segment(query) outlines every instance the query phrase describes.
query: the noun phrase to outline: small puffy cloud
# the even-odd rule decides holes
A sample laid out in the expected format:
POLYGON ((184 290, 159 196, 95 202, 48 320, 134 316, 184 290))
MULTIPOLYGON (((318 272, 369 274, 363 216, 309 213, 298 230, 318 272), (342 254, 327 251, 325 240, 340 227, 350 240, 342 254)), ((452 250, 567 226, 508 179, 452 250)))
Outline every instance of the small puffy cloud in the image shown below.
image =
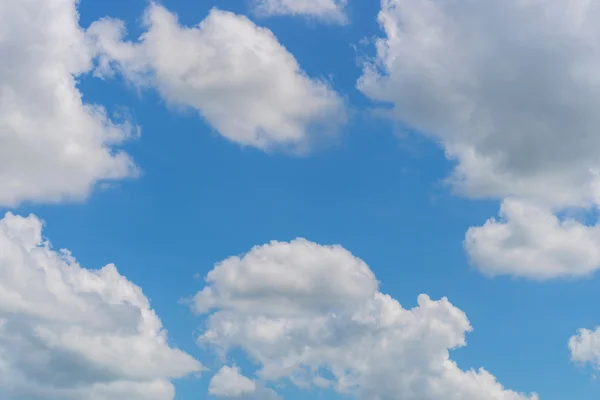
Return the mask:
POLYGON ((209 394, 219 399, 254 400, 282 400, 273 389, 267 388, 253 380, 240 374, 239 368, 235 366, 223 366, 212 378, 209 385, 209 394))
POLYGON ((312 17, 328 22, 343 24, 348 23, 347 18, 345 13, 345 9, 347 5, 347 0, 253 0, 255 13, 261 16, 277 16, 286 15, 312 17))
POLYGON ((0 5, 0 129, 0 206, 13 206, 22 202, 53 202, 84 199, 98 182, 116 180, 135 176, 137 171, 132 159, 117 147, 134 134, 136 129, 126 122, 122 123, 111 120, 102 106, 84 103, 75 78, 91 70, 93 54, 79 25, 75 0, 3 0, 0 5))
POLYGON ((212 378, 209 385, 209 394, 216 396, 227 397, 239 397, 256 392, 256 383, 252 380, 240 374, 239 368, 235 366, 232 367, 224 366, 212 378))
POLYGON ((42 236, 42 222, 34 216, 22 217, 8 213, 0 222, 0 332, 0 390, 5 400, 173 400, 175 391, 171 381, 202 370, 202 365, 188 354, 169 346, 165 330, 141 289, 119 274, 114 265, 108 265, 99 270, 83 269, 67 250, 55 251, 42 236))
POLYGON ((483 272, 492 276, 509 274, 537 279, 547 279, 561 277, 581 277, 590 275, 600 267, 600 226, 587 226, 574 219, 560 219, 547 208, 514 199, 508 199, 501 205, 500 220, 491 217, 482 227, 473 227, 468 230, 464 244, 467 252, 474 264, 483 272))
POLYGON ((595 330, 584 329, 580 329, 577 334, 570 338, 568 345, 571 355, 572 361, 579 363, 588 364, 597 369, 600 369, 600 328, 596 328, 595 330))
POLYGON ((169 104, 195 108, 203 118, 224 137, 233 142, 266 150, 274 148, 292 149, 299 152, 306 151, 312 142, 329 136, 345 118, 344 102, 325 81, 310 78, 303 72, 295 58, 281 45, 271 31, 257 26, 246 17, 215 9, 196 27, 181 27, 176 16, 161 6, 152 3, 145 14, 146 31, 137 42, 124 42, 124 22, 107 19, 93 24, 86 32, 100 54, 98 75, 108 75, 115 69, 121 72, 126 78, 143 87, 154 87, 169 104))
POLYGON ((339 246, 324 246, 299 239, 288 243, 276 242, 256 247, 240 257, 232 257, 221 262, 208 275, 205 288, 195 297, 195 309, 208 314, 198 343, 217 349, 226 354, 235 349, 242 350, 259 368, 255 374, 267 383, 288 380, 302 388, 329 387, 340 393, 355 395, 359 399, 446 400, 479 400, 484 399, 513 400, 538 399, 537 394, 527 395, 506 389, 485 369, 463 371, 450 358, 450 350, 466 345, 465 334, 472 329, 465 314, 446 299, 435 301, 424 295, 419 296, 417 306, 411 309, 402 307, 395 299, 378 291, 377 281, 364 262, 339 246))
MULTIPOLYGON (((449 159, 456 161, 456 168, 448 180, 458 193, 477 198, 517 199, 538 204, 554 213, 573 207, 591 207, 598 203, 598 175, 600 155, 595 149, 600 145, 600 113, 600 44, 596 39, 600 33, 600 7, 594 2, 583 0, 565 2, 548 0, 532 1, 511 0, 490 2, 470 0, 458 2, 423 0, 382 0, 379 20, 386 37, 376 40, 376 56, 366 64, 357 87, 372 99, 393 104, 389 115, 427 135, 442 145, 449 159)), ((496 236, 480 234, 473 253, 479 256, 472 261, 494 271, 543 278, 566 266, 564 262, 581 261, 567 267, 571 270, 584 270, 597 263, 587 248, 585 256, 565 253, 582 248, 561 246, 559 251, 554 251, 537 240, 517 245, 521 259, 490 258, 485 255, 495 256, 496 236), (539 266, 532 271, 531 261, 541 255, 539 266)), ((596 229, 571 229, 571 221, 558 222, 562 233, 586 231, 592 233, 596 229)), ((518 222, 533 227, 539 220, 518 222)), ((539 218, 535 212, 530 218, 539 218)))

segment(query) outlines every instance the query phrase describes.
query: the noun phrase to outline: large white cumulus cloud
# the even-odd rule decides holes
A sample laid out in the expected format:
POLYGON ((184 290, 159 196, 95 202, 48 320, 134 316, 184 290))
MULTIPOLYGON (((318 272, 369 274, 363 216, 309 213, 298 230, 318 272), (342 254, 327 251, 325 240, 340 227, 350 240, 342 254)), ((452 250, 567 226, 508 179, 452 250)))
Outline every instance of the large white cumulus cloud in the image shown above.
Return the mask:
MULTIPOLYGON (((378 40, 376 57, 366 65, 358 86, 365 94, 376 100, 390 102, 394 105, 391 115, 441 142, 449 158, 458 164, 449 180, 457 192, 473 197, 511 198, 503 209, 514 208, 515 200, 537 210, 512 220, 497 221, 475 229, 478 239, 467 247, 475 265, 487 273, 546 278, 583 275, 600 267, 600 241, 586 240, 585 256, 576 255, 583 245, 572 239, 562 244, 560 252, 551 250, 554 239, 587 229, 586 237, 592 237, 596 228, 584 227, 575 231, 570 223, 556 223, 550 231, 537 224, 553 218, 556 212, 575 207, 591 207, 598 204, 598 177, 600 154, 595 150, 600 144, 600 43, 596 40, 600 32, 600 4, 594 1, 513 0, 499 1, 383 0, 379 20, 386 36, 378 40), (501 251, 489 251, 498 244, 496 234, 501 227, 505 240, 501 251), (529 242, 523 242, 522 227, 538 236, 529 242)), ((506 219, 518 214, 505 213, 506 219)))
POLYGON ((525 395, 506 389, 485 369, 463 371, 450 359, 449 351, 465 345, 465 334, 472 329, 466 315, 445 299, 435 301, 424 295, 419 296, 417 306, 411 309, 404 308, 394 299, 378 291, 377 281, 367 265, 340 246, 324 246, 301 239, 290 242, 274 242, 257 247, 240 257, 231 257, 218 264, 207 276, 206 285, 195 297, 194 307, 198 312, 208 314, 199 342, 204 345, 213 346, 226 353, 234 349, 241 349, 260 366, 256 374, 262 380, 272 383, 287 378, 301 387, 329 387, 339 392, 355 394, 360 399, 403 400, 514 400, 537 399, 537 395, 525 395))
POLYGON ((51 202, 67 200, 80 200, 86 197, 97 182, 124 178, 136 175, 136 168, 129 156, 116 147, 134 133, 135 129, 127 123, 116 123, 108 117, 101 106, 84 103, 75 78, 91 70, 93 54, 79 25, 75 0, 3 0, 0 4, 0 205, 11 206, 24 201, 51 202))
POLYGON ((600 139, 597 130, 600 125, 600 117, 595 111, 600 104, 600 59, 594 50, 598 45, 595 39, 600 29, 595 22, 600 14, 597 3, 588 1, 512 0, 499 2, 420 0, 383 0, 379 19, 388 37, 377 42, 377 63, 367 65, 358 87, 374 98, 395 103, 394 114, 403 121, 442 140, 449 156, 459 162, 454 178, 457 187, 471 196, 506 197, 512 195, 537 199, 553 205, 568 206, 587 205, 594 201, 593 169, 600 166, 600 158, 594 150, 600 139))
POLYGON ((301 152, 306 151, 314 141, 329 136, 345 118, 344 101, 324 81, 310 78, 303 72, 295 58, 278 41, 271 31, 257 26, 246 17, 215 9, 196 27, 181 27, 176 16, 161 6, 152 3, 146 11, 144 20, 147 29, 137 42, 124 42, 125 27, 122 21, 107 19, 93 24, 87 31, 101 55, 101 64, 97 74, 108 75, 115 69, 141 87, 155 87, 166 101, 172 104, 194 108, 223 136, 233 142, 263 149, 283 148, 301 152))
POLYGON ((473 197, 510 198, 502 210, 514 209, 517 202, 524 203, 530 212, 523 214, 505 212, 503 221, 490 220, 484 227, 472 228, 465 244, 474 265, 490 275, 509 274, 539 279, 586 275, 600 268, 600 242, 594 239, 596 228, 580 226, 575 229, 569 221, 550 222, 556 212, 575 207, 587 208, 598 204, 598 176, 600 156, 596 149, 600 144, 600 44, 596 39, 600 33, 600 5, 594 1, 512 0, 500 1, 382 0, 379 21, 387 36, 376 41, 377 54, 366 66, 357 86, 372 99, 393 103, 392 116, 441 142, 448 157, 458 163, 449 181, 457 192, 473 197), (556 238, 564 238, 559 251, 552 248, 556 238), (525 231, 534 233, 536 237, 526 241, 525 231), (583 236, 585 244, 577 242, 583 236), (497 237, 501 233, 502 245, 497 237))
POLYGON ((55 251, 42 236, 42 222, 34 216, 22 217, 8 213, 0 222, 0 390, 3 399, 12 400, 173 400, 174 388, 170 380, 203 370, 202 365, 188 354, 169 346, 165 331, 141 289, 119 274, 114 265, 108 265, 99 270, 83 269, 67 250, 55 251))

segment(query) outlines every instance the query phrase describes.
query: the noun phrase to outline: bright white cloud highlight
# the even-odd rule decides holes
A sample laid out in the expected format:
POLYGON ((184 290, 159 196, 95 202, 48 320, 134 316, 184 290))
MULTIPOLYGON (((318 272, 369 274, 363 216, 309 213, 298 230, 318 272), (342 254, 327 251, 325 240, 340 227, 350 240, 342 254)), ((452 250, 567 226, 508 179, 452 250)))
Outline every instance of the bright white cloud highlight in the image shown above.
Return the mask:
POLYGON ((309 78, 301 69, 297 61, 278 41, 271 31, 257 26, 246 17, 215 9, 211 11, 205 20, 195 27, 183 27, 178 22, 176 16, 161 6, 152 4, 146 12, 144 20, 147 30, 137 42, 123 42, 125 30, 123 21, 105 20, 93 24, 87 31, 101 53, 99 74, 109 75, 114 67, 137 85, 155 87, 169 104, 195 108, 221 135, 234 142, 263 149, 281 148, 305 152, 313 141, 322 140, 335 130, 345 117, 343 101, 325 81, 309 78))
MULTIPOLYGON (((390 115, 430 136, 441 143, 450 159, 456 161, 457 166, 449 180, 457 191, 472 197, 514 198, 538 204, 553 213, 571 207, 589 207, 598 203, 597 171, 600 164, 600 154, 595 150, 600 144, 600 114, 596 111, 600 105, 600 44, 596 39, 600 33, 600 6, 595 2, 584 0, 566 2, 547 0, 532 1, 512 0, 491 2, 471 0, 456 2, 429 0, 383 0, 379 20, 386 36, 376 42, 377 56, 366 65, 358 86, 369 98, 394 104, 390 115)), ((495 235, 481 235, 472 249, 475 263, 496 273, 542 277, 578 274, 572 271, 600 267, 595 255, 600 251, 600 242, 594 241, 582 257, 575 254, 583 246, 570 239, 557 251, 546 252, 550 249, 540 242, 550 243, 556 235, 565 236, 573 232, 570 222, 563 221, 545 238, 527 242, 519 241, 517 235, 502 244, 509 257, 488 250, 497 245, 495 235), (539 255, 538 267, 532 270, 531 261, 539 255), (580 258, 584 265, 570 264, 580 258), (512 256, 521 253, 523 262, 512 256), (490 258, 485 255, 499 256, 503 259, 490 258)), ((542 231, 538 214, 533 213, 506 227, 522 226, 531 231, 542 231)), ((590 227, 588 237, 596 229, 590 227)))
POLYGON ((118 145, 135 133, 133 127, 126 123, 122 124, 112 121, 101 106, 84 103, 75 78, 91 70, 93 55, 79 26, 75 0, 3 0, 0 6, 0 206, 13 206, 24 201, 39 202, 53 202, 84 199, 98 182, 136 176, 136 167, 128 155, 118 149, 118 145))
POLYGON ((466 315, 444 298, 436 302, 425 295, 419 296, 417 306, 411 309, 403 308, 396 300, 380 292, 375 278, 364 262, 339 246, 322 246, 300 238, 289 243, 275 242, 256 247, 242 257, 231 257, 221 262, 208 274, 206 287, 195 297, 195 310, 208 314, 204 329, 199 339, 200 344, 212 346, 226 353, 233 349, 241 349, 261 367, 255 374, 266 381, 289 379, 302 388, 330 386, 338 392, 356 395, 359 399, 446 400, 513 400, 538 399, 536 395, 526 395, 505 389, 491 374, 483 369, 463 371, 449 357, 449 351, 466 345, 465 334, 472 329, 466 315))
POLYGON ((0 391, 4 400, 173 400, 174 388, 170 381, 203 370, 201 364, 186 353, 169 346, 165 331, 141 289, 119 274, 113 264, 98 270, 83 269, 67 250, 55 251, 42 237, 42 222, 34 216, 24 218, 8 213, 0 222, 0 391))
POLYGON ((277 16, 286 15, 312 17, 328 22, 343 24, 348 23, 347 18, 345 13, 345 9, 347 5, 347 0, 253 0, 255 13, 261 16, 277 16))

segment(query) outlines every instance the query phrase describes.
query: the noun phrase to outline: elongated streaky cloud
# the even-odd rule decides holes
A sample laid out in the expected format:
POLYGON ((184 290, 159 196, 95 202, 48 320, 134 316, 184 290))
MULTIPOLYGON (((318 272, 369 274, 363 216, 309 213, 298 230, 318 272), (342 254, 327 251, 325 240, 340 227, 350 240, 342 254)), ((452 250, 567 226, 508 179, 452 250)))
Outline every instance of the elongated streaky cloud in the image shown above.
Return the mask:
POLYGON ((260 16, 281 16, 285 15, 292 16, 298 16, 318 19, 324 22, 340 24, 346 24, 348 21, 345 11, 347 4, 347 0, 254 0, 253 3, 255 13, 260 16))

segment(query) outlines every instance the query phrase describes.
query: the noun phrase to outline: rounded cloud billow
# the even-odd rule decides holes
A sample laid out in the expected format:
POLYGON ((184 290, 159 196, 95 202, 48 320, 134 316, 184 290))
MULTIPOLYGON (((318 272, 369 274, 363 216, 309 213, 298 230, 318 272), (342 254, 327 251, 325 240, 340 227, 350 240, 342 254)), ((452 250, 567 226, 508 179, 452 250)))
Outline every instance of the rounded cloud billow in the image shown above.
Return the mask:
POLYGON ((250 311, 260 308, 262 313, 301 315, 355 306, 361 304, 375 293, 378 285, 373 274, 365 263, 340 246, 321 246, 303 239, 297 239, 289 243, 273 241, 269 244, 255 247, 252 251, 242 257, 231 257, 221 262, 208 274, 206 280, 211 284, 195 296, 195 310, 200 313, 208 312, 213 307, 223 307, 226 302, 232 302, 231 306, 241 310, 246 309, 250 311))
POLYGON ((200 363, 186 353, 170 347, 160 321, 141 290, 118 273, 114 265, 108 265, 99 270, 83 269, 67 250, 55 251, 42 237, 42 222, 34 216, 22 217, 8 213, 0 222, 0 391, 4 400, 173 400, 175 391, 170 379, 180 378, 204 370, 200 363))
MULTIPOLYGON (((596 39, 600 32, 600 7, 594 1, 523 1, 519 0, 454 2, 423 0, 383 0, 379 21, 387 36, 376 41, 376 57, 366 64, 357 87, 370 98, 394 104, 389 115, 441 142, 449 159, 456 161, 456 169, 448 180, 459 193, 478 198, 513 199, 504 208, 512 208, 515 201, 527 203, 535 212, 521 216, 520 220, 490 221, 486 226, 472 229, 466 247, 475 265, 486 273, 515 275, 543 279, 565 276, 580 276, 600 267, 600 242, 587 240, 586 256, 577 256, 581 245, 568 239, 558 251, 543 251, 551 247, 552 237, 567 237, 572 229, 570 223, 556 223, 549 233, 536 224, 553 219, 555 212, 573 208, 598 206, 598 182, 600 130, 600 44, 596 39), (535 232, 542 236, 525 243, 516 226, 535 232), (502 251, 491 250, 499 246, 496 235, 501 227, 503 238, 502 251)), ((578 231, 588 231, 584 236, 594 236, 595 227, 582 227, 578 231)))
MULTIPOLYGON (((302 387, 329 387, 340 393, 356 395, 360 399, 447 400, 477 400, 486 399, 513 400, 538 399, 537 394, 525 395, 506 389, 485 369, 463 371, 449 357, 450 350, 466 345, 465 334, 472 329, 466 315, 444 298, 436 302, 425 295, 419 296, 417 306, 411 309, 403 308, 396 300, 378 291, 377 281, 365 263, 340 246, 324 246, 301 239, 290 242, 275 242, 254 248, 242 256, 229 258, 216 265, 206 278, 207 285, 195 297, 194 310, 208 315, 198 342, 227 352, 241 348, 260 368, 256 373, 262 382, 275 382, 287 379, 302 387), (324 370, 329 372, 324 376, 319 373, 324 370)), ((214 378, 214 390, 218 392, 223 375, 235 375, 239 392, 252 392, 251 379, 238 376, 239 370, 227 367, 214 378)))

